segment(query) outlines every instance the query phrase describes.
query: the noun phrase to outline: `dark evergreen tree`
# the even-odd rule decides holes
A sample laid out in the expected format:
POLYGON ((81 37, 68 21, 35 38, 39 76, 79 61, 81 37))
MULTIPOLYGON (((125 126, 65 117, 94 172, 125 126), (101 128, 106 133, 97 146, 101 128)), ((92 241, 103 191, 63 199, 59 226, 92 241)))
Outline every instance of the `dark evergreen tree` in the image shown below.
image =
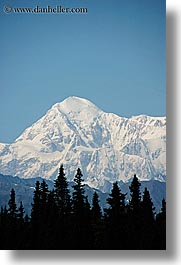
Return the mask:
POLYGON ((84 226, 82 230, 83 234, 83 244, 84 248, 89 249, 93 249, 94 247, 94 238, 92 226, 91 217, 91 209, 89 201, 87 196, 85 196, 85 201, 84 218, 84 226))
POLYGON ((16 218, 17 216, 17 208, 15 198, 15 191, 13 188, 11 191, 10 198, 8 204, 9 208, 8 209, 9 216, 12 218, 16 218))
POLYGON ((138 179, 135 174, 132 181, 130 187, 129 185, 130 192, 129 209, 128 214, 129 212, 128 219, 128 240, 130 248, 131 249, 142 249, 142 238, 141 240, 142 232, 142 225, 141 206, 141 196, 140 187, 141 185, 138 179))
POLYGON ((125 200, 126 194, 122 194, 120 190, 117 182, 115 182, 107 200, 108 205, 109 203, 109 208, 105 209, 106 227, 106 232, 105 230, 106 236, 106 241, 105 239, 106 244, 106 248, 113 249, 124 249, 123 244, 125 240, 125 236, 124 232, 125 228, 125 200))
POLYGON ((47 183, 43 180, 40 185, 40 195, 39 204, 40 208, 39 211, 40 211, 39 213, 42 224, 43 222, 42 228, 44 224, 45 228, 46 228, 48 216, 46 215, 48 214, 47 211, 48 199, 49 191, 47 183))
POLYGON ((48 245, 45 247, 43 248, 52 249, 63 249, 67 247, 65 237, 68 232, 66 226, 67 221, 67 217, 65 215, 63 216, 61 215, 60 217, 60 211, 58 211, 58 207, 55 201, 55 193, 54 188, 53 190, 49 192, 48 196, 47 207, 47 241, 48 245))
POLYGON ((16 200, 15 191, 16 190, 12 189, 10 194, 10 198, 8 202, 8 215, 6 227, 6 231, 7 237, 10 242, 8 244, 10 249, 15 249, 18 244, 18 240, 17 233, 18 235, 17 216, 17 211, 16 200))
POLYGON ((24 215, 25 213, 22 201, 20 202, 20 206, 19 206, 17 215, 20 225, 23 225, 24 221, 24 215))
MULTIPOLYGON (((53 202, 53 206, 54 210, 56 210, 58 215, 55 224, 55 240, 57 245, 60 249, 64 249, 67 248, 67 239, 69 235, 71 228, 70 222, 71 220, 71 215, 70 217, 71 211, 71 200, 70 193, 67 180, 65 176, 63 165, 61 165, 59 169, 59 172, 57 178, 54 183, 54 193, 52 193, 52 196, 50 196, 49 200, 55 200, 55 206, 53 202)), ((52 214, 54 214, 55 215, 56 214, 52 212, 52 214)))
POLYGON ((40 208, 41 202, 40 204, 41 199, 40 198, 41 194, 40 189, 40 182, 38 181, 36 181, 34 194, 33 199, 32 208, 31 215, 32 223, 38 223, 40 216, 40 208))
POLYGON ((47 203, 48 198, 48 194, 49 192, 47 182, 46 184, 45 180, 43 180, 40 185, 40 204, 44 209, 47 203))
POLYGON ((164 198, 163 198, 162 202, 161 213, 163 219, 166 220, 166 202, 164 198))
POLYGON ((99 198, 97 192, 94 192, 92 202, 91 216, 92 216, 93 223, 95 223, 99 221, 102 215, 101 212, 101 208, 99 204, 99 198))
POLYGON ((3 206, 1 206, 0 219, 0 225, 3 225, 4 223, 4 221, 5 217, 4 219, 5 214, 5 210, 4 210, 3 206))
MULTIPOLYGON (((47 208, 47 222, 52 231, 54 230, 52 229, 56 226, 57 222, 59 226, 59 221, 63 221, 61 220, 59 220, 59 215, 57 207, 57 204, 55 202, 55 194, 53 189, 52 191, 50 191, 48 195, 47 208)), ((57 234, 57 231, 56 232, 57 234)))
MULTIPOLYGON (((88 200, 88 198, 89 197, 85 196, 85 200, 84 213, 84 221, 85 223, 90 225, 91 223, 91 209, 90 204, 88 200)), ((89 229, 91 229, 90 226, 89 229)))
POLYGON ((55 201, 55 193, 54 188, 53 190, 49 192, 48 196, 47 209, 49 222, 51 222, 53 224, 58 217, 58 214, 57 205, 55 201))
POLYGON ((9 249, 9 241, 11 238, 11 236, 9 232, 9 220, 8 211, 6 207, 5 205, 5 207, 1 207, 0 220, 0 247, 1 251, 3 249, 9 249))
POLYGON ((140 215, 141 203, 141 196, 140 187, 141 185, 136 176, 136 174, 135 174, 130 186, 129 185, 131 200, 130 198, 129 205, 130 209, 133 213, 134 214, 138 215, 139 213, 140 215))
POLYGON ((91 218, 92 222, 92 228, 94 240, 94 249, 103 249, 104 243, 104 221, 103 221, 101 208, 99 202, 99 197, 97 192, 94 192, 92 200, 91 218))
POLYGON ((143 199, 141 203, 141 209, 139 223, 140 221, 139 234, 139 243, 140 249, 145 249, 150 250, 148 249, 153 249, 155 233, 155 229, 154 210, 155 209, 153 206, 152 200, 150 196, 150 194, 147 188, 145 187, 143 194, 143 199))
POLYGON ((166 202, 164 198, 163 198, 162 202, 162 206, 160 212, 157 214, 156 219, 156 230, 155 243, 154 248, 156 249, 160 249, 165 250, 166 248, 166 202))
POLYGON ((113 187, 110 194, 109 195, 109 199, 108 197, 107 202, 110 206, 107 212, 110 218, 114 218, 113 219, 116 223, 119 219, 122 212, 124 212, 125 208, 125 200, 126 194, 123 194, 121 193, 117 182, 115 182, 114 184, 113 182, 113 187))
POLYGON ((40 228, 41 224, 41 201, 40 182, 38 181, 36 181, 34 194, 33 199, 31 214, 31 227, 32 231, 31 233, 30 248, 39 249, 41 249, 41 245, 42 241, 40 228))
POLYGON ((27 225, 30 221, 30 216, 29 218, 28 214, 25 214, 24 221, 27 225))
POLYGON ((72 247, 75 249, 91 249, 92 245, 93 245, 92 238, 91 224, 90 211, 90 206, 87 199, 84 194, 85 194, 84 185, 82 184, 83 180, 83 176, 81 171, 79 167, 76 174, 76 175, 74 179, 75 184, 73 187, 74 190, 73 195, 72 201, 73 219, 73 224, 72 229, 73 227, 72 236, 72 247))
POLYGON ((82 185, 83 180, 82 176, 83 176, 81 171, 80 168, 78 168, 77 173, 74 179, 75 185, 73 187, 74 190, 73 195, 73 202, 72 200, 73 206, 73 212, 76 217, 81 218, 81 216, 84 212, 85 206, 85 197, 84 192, 85 194, 84 185, 83 183, 82 185))
POLYGON ((64 169, 62 164, 59 169, 59 173, 57 178, 55 181, 54 185, 55 201, 57 205, 59 212, 61 216, 70 213, 71 209, 70 194, 68 187, 68 183, 64 173, 64 169))
POLYGON ((0 225, 2 229, 5 225, 6 227, 6 225, 8 222, 8 212, 6 206, 4 207, 1 206, 0 219, 0 225))
POLYGON ((151 199, 150 194, 147 188, 145 186, 145 189, 143 195, 143 199, 141 204, 142 208, 142 212, 144 220, 144 222, 148 223, 149 221, 149 223, 154 221, 154 213, 155 207, 153 207, 153 203, 151 199))
POLYGON ((25 234, 26 224, 24 220, 24 215, 25 213, 22 201, 21 200, 20 205, 17 212, 17 230, 18 238, 16 244, 17 244, 17 248, 20 249, 24 248, 25 243, 26 239, 25 238, 25 234))
POLYGON ((162 200, 162 205, 159 213, 157 214, 156 219, 159 223, 160 221, 163 222, 161 221, 165 222, 166 220, 166 202, 164 198, 162 200))
POLYGON ((5 208, 1 207, 2 213, 2 217, 5 225, 7 223, 8 217, 8 211, 6 205, 3 207, 5 208))

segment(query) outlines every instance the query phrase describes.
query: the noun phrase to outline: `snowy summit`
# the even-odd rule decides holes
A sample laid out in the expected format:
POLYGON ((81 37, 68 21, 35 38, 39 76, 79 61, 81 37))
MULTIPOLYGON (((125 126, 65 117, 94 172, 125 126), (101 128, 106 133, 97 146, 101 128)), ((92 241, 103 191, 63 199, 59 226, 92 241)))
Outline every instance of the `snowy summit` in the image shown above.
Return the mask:
POLYGON ((101 111, 101 110, 97 108, 94 104, 89 101, 85 99, 73 96, 71 97, 69 97, 63 101, 54 105, 53 104, 52 110, 57 109, 57 110, 71 118, 75 118, 81 121, 87 119, 87 122, 91 122, 96 116, 98 116, 101 111))
POLYGON ((77 97, 69 97, 63 101, 54 105, 43 117, 23 132, 21 136, 17 138, 15 142, 11 144, 0 144, 0 156, 1 174, 15 175, 26 178, 34 177, 55 178, 57 174, 57 170, 60 164, 63 163, 68 180, 73 180, 77 167, 81 167, 84 177, 85 182, 91 186, 106 191, 106 187, 115 180, 129 181, 136 172, 140 180, 145 180, 156 179, 161 181, 165 181, 166 173, 166 117, 152 117, 144 115, 136 116, 129 118, 120 117, 114 114, 104 112, 88 100, 77 97))

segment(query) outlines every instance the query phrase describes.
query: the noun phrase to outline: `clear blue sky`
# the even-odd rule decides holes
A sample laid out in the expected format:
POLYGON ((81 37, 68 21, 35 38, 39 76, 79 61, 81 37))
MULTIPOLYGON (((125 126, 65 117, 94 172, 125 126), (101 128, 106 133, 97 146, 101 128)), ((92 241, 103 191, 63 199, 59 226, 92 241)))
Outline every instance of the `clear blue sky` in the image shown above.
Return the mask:
POLYGON ((83 0, 39 1, 1 0, 0 5, 0 142, 11 142, 21 134, 23 130, 41 117, 53 104, 73 95, 87 98, 105 111, 128 117, 134 115, 145 114, 155 116, 161 116, 165 115, 166 76, 165 71, 166 67, 165 26, 165 0, 83 0), (58 4, 67 7, 88 7, 88 14, 11 14, 7 15, 2 11, 5 3, 14 7, 28 6, 33 7, 37 5, 44 7, 48 4, 54 6, 58 4))

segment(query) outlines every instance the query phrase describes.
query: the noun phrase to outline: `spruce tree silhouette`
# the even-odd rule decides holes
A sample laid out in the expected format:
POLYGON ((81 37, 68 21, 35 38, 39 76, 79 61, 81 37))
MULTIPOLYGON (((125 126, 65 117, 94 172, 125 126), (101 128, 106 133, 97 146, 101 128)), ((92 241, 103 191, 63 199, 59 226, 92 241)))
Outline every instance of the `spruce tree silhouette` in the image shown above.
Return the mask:
POLYGON ((24 213, 25 215, 24 207, 22 201, 20 201, 20 205, 18 209, 17 217, 19 221, 19 223, 22 227, 24 223, 24 213))
POLYGON ((149 222, 149 224, 153 222, 154 220, 154 213, 155 207, 153 207, 153 203, 151 198, 150 195, 150 194, 147 188, 145 186, 145 189, 143 195, 143 199, 141 204, 142 208, 142 213, 144 220, 148 225, 149 222))
POLYGON ((161 213, 161 218, 164 220, 166 220, 166 202, 164 198, 162 200, 162 205, 160 215, 161 213))
POLYGON ((81 217, 83 213, 84 215, 85 203, 85 197, 84 192, 85 194, 84 185, 83 183, 82 185, 83 180, 83 176, 81 171, 78 167, 76 175, 74 179, 75 185, 73 185, 74 192, 73 193, 73 201, 72 199, 73 207, 73 212, 75 217, 79 219, 81 222, 81 217))
POLYGON ((164 198, 162 200, 162 206, 160 211, 157 215, 156 218, 156 228, 155 245, 155 249, 160 249, 165 250, 166 248, 166 202, 164 198))
POLYGON ((74 250, 75 249, 90 249, 92 244, 91 238, 90 223, 88 216, 90 216, 90 205, 88 205, 88 201, 85 196, 84 184, 82 184, 83 180, 83 176, 81 171, 78 167, 76 175, 74 179, 75 185, 73 185, 74 192, 73 193, 72 204, 73 218, 74 222, 73 226, 72 226, 74 230, 72 234, 73 238, 72 242, 74 250))
POLYGON ((117 182, 115 182, 107 200, 107 203, 110 205, 108 209, 105 210, 106 224, 106 233, 107 237, 106 238, 107 248, 112 249, 123 249, 124 247, 124 242, 125 240, 123 231, 125 218, 124 219, 125 211, 125 200, 126 194, 121 193, 117 182))
POLYGON ((33 199, 31 214, 31 221, 32 235, 31 237, 32 241, 30 244, 32 249, 41 249, 41 235, 40 231, 41 221, 41 212, 40 195, 41 197, 40 190, 40 182, 38 181, 36 181, 34 194, 33 199))
POLYGON ((16 241, 17 247, 18 249, 22 249, 26 243, 25 241, 24 243, 26 224, 24 218, 25 210, 24 212, 24 207, 22 202, 21 200, 20 205, 17 211, 17 226, 18 234, 17 243, 16 241))
POLYGON ((59 173, 57 178, 54 183, 54 187, 55 199, 59 213, 62 216, 70 213, 71 209, 70 194, 70 192, 68 188, 68 183, 66 178, 64 172, 63 164, 62 164, 59 169, 59 173))
POLYGON ((32 223, 38 223, 39 219, 40 211, 40 182, 38 181, 36 181, 34 194, 33 199, 31 214, 32 223))
POLYGON ((94 249, 103 249, 105 243, 104 234, 104 221, 102 217, 102 213, 101 208, 99 202, 99 197, 97 192, 96 191, 93 193, 92 202, 91 217, 92 229, 94 245, 94 249))
POLYGON ((10 244, 9 243, 11 238, 9 234, 9 227, 10 223, 9 220, 8 211, 6 206, 2 207, 1 206, 0 221, 0 250, 5 249, 5 250, 10 248, 10 244))
POLYGON ((39 240, 40 240, 39 244, 39 248, 42 249, 48 249, 48 234, 49 236, 48 229, 49 229, 48 224, 48 214, 47 210, 48 204, 48 197, 49 191, 47 183, 43 180, 40 185, 40 190, 39 207, 40 205, 39 214, 39 220, 40 224, 39 229, 39 240))
POLYGON ((70 227, 70 222, 71 218, 70 217, 71 211, 71 207, 70 192, 68 188, 68 183, 64 173, 64 169, 62 164, 59 169, 59 173, 57 178, 54 183, 54 187, 55 201, 57 207, 58 213, 58 217, 56 223, 55 221, 56 231, 56 244, 59 248, 64 249, 68 248, 67 242, 69 237, 70 236, 68 227, 70 227))
POLYGON ((109 199, 108 197, 107 202, 110 206, 110 207, 107 212, 110 218, 112 218, 116 223, 118 218, 119 219, 121 214, 125 209, 125 200, 126 194, 123 194, 121 193, 117 182, 115 182, 114 184, 113 182, 113 187, 110 194, 109 195, 109 199))
POLYGON ((17 213, 16 198, 15 191, 16 190, 12 189, 10 194, 10 198, 8 202, 8 207, 9 205, 8 211, 8 215, 7 232, 6 230, 9 240, 10 240, 9 245, 10 245, 10 249, 15 249, 16 247, 17 236, 18 232, 17 227, 17 213))
POLYGON ((46 184, 45 180, 43 180, 40 185, 40 204, 42 209, 46 208, 47 200, 48 200, 48 196, 49 192, 47 182, 46 184))
POLYGON ((133 214, 138 215, 140 214, 141 204, 141 196, 140 187, 141 185, 136 176, 136 174, 135 174, 132 181, 130 186, 129 187, 130 191, 130 195, 131 199, 130 198, 129 204, 130 210, 131 210, 133 214))
POLYGON ((48 248, 51 249, 60 249, 59 243, 60 239, 59 235, 60 233, 59 229, 60 225, 60 217, 58 213, 58 209, 56 204, 55 201, 55 193, 53 189, 52 191, 50 191, 48 195, 47 208, 47 234, 48 248))
POLYGON ((150 194, 147 188, 145 187, 143 194, 143 199, 141 203, 141 214, 142 220, 140 221, 141 223, 140 240, 140 248, 145 249, 153 249, 155 234, 155 226, 154 221, 155 223, 154 216, 154 209, 151 197, 150 198, 150 194))
POLYGON ((136 176, 136 174, 135 174, 132 181, 130 187, 129 185, 130 192, 129 209, 129 215, 128 222, 129 226, 128 231, 129 231, 128 235, 128 239, 130 243, 130 249, 141 249, 142 247, 140 236, 142 226, 141 219, 142 221, 141 214, 141 196, 140 187, 141 185, 136 176))
POLYGON ((17 208, 15 200, 15 191, 13 188, 11 191, 10 198, 8 203, 9 209, 8 207, 8 211, 10 218, 16 218, 17 216, 17 208))
POLYGON ((98 192, 94 192, 92 202, 91 216, 93 223, 95 223, 99 222, 102 216, 100 204, 99 206, 99 197, 97 193, 98 192))

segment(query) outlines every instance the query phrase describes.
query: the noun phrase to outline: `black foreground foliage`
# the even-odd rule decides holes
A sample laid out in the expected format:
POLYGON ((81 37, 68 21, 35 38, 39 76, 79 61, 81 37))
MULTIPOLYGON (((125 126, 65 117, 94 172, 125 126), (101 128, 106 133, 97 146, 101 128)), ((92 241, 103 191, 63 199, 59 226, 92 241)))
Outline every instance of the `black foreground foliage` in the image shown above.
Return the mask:
POLYGON ((83 176, 79 167, 74 180, 75 184, 73 187, 74 190, 71 198, 68 187, 68 183, 64 171, 63 165, 61 164, 57 178, 54 183, 54 189, 50 191, 44 179, 41 183, 37 181, 35 187, 31 212, 30 216, 25 215, 22 201, 17 208, 16 201, 15 189, 10 190, 10 198, 7 207, 1 207, 0 218, 0 249, 27 250, 55 249, 56 250, 64 249, 75 250, 84 249, 88 250, 95 249, 102 249, 153 250, 166 250, 166 202, 163 197, 162 206, 159 213, 155 216, 154 208, 150 194, 146 187, 142 196, 140 190, 140 183, 135 174, 130 186, 130 199, 127 204, 126 198, 127 194, 123 194, 120 189, 117 182, 113 183, 112 189, 107 200, 109 207, 103 211, 99 204, 99 197, 96 191, 93 195, 91 207, 89 203, 84 191, 83 176))

